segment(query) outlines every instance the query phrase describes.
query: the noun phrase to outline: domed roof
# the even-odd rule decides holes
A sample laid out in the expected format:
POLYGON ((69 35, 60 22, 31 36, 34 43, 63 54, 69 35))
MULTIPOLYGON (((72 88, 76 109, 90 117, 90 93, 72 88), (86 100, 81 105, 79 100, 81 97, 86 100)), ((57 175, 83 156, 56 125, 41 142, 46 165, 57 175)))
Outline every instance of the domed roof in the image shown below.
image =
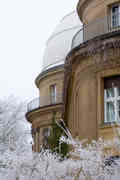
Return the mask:
POLYGON ((43 61, 43 71, 48 69, 54 66, 56 66, 64 63, 66 56, 71 49, 72 40, 74 36, 79 30, 82 24, 81 23, 76 11, 73 11, 73 12, 67 15, 61 20, 59 25, 55 28, 55 30, 51 36, 48 40, 46 44, 46 46, 43 61))

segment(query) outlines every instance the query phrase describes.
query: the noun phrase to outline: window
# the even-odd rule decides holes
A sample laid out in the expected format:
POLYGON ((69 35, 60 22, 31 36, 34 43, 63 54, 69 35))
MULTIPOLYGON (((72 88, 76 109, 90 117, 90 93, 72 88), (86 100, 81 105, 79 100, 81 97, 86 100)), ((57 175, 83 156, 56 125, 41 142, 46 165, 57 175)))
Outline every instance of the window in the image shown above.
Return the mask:
POLYGON ((50 88, 50 100, 51 104, 55 104, 56 102, 56 85, 54 84, 55 85, 51 85, 50 88))
POLYGON ((120 4, 116 4, 118 5, 113 5, 111 11, 111 17, 112 23, 111 21, 112 25, 112 28, 115 28, 120 26, 120 4))
POLYGON ((48 139, 48 138, 50 135, 50 128, 44 128, 43 131, 42 135, 43 133, 43 147, 45 148, 49 148, 48 139))
POLYGON ((110 123, 120 121, 120 76, 112 76, 114 77, 105 78, 104 81, 104 121, 105 123, 109 123, 110 121, 110 123))

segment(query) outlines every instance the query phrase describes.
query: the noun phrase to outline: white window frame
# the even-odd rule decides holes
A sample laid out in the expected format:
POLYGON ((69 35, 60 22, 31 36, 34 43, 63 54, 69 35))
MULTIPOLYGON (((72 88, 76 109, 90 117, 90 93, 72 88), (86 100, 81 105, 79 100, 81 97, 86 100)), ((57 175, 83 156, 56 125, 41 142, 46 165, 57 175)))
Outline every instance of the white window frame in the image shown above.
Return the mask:
POLYGON ((51 86, 50 84, 50 100, 52 104, 55 104, 56 102, 56 84, 52 84, 51 86))
POLYGON ((116 28, 120 26, 120 3, 116 3, 118 4, 114 4, 111 8, 111 26, 112 28, 116 28), (117 25, 113 25, 113 16, 117 16, 115 17, 119 16, 118 19, 118 24, 117 25), (113 14, 113 8, 115 7, 118 6, 118 13, 117 14, 113 14))
POLYGON ((107 123, 117 122, 120 121, 119 114, 118 114, 120 110, 120 108, 119 110, 117 106, 118 102, 119 100, 120 102, 120 94, 119 96, 117 88, 119 87, 113 87, 114 91, 114 97, 107 97, 107 91, 108 90, 104 89, 104 122, 107 123), (108 119, 107 118, 107 103, 110 103, 108 102, 113 102, 115 115, 115 120, 111 121, 108 119))

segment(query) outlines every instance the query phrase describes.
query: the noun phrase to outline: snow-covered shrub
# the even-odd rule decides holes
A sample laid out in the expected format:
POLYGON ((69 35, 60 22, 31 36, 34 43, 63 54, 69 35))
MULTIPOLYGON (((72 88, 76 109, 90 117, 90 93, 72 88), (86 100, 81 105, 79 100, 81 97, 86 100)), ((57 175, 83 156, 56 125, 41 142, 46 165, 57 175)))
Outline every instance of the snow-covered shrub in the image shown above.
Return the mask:
POLYGON ((54 153, 49 150, 43 150, 39 153, 35 153, 30 151, 21 151, 17 148, 13 151, 9 150, 2 154, 2 157, 0 163, 0 173, 1 179, 7 180, 9 176, 10 178, 8 179, 15 180, 51 180, 49 179, 56 180, 112 180, 116 178, 118 180, 120 177, 120 162, 119 157, 115 159, 116 158, 109 157, 113 155, 111 154, 105 153, 104 150, 109 147, 110 148, 114 147, 118 148, 118 143, 116 146, 116 142, 106 142, 101 139, 100 138, 97 142, 93 140, 91 144, 87 144, 86 140, 81 141, 73 139, 68 129, 66 129, 67 137, 61 137, 60 141, 63 141, 72 146, 72 150, 69 153, 69 158, 65 158, 62 162, 58 154, 54 153))
POLYGON ((0 100, 0 152, 4 152, 5 151, 9 148, 12 148, 12 150, 18 148, 22 150, 23 147, 24 149, 26 145, 28 145, 32 138, 31 137, 30 130, 30 126, 26 119, 25 120, 26 104, 18 100, 17 98, 11 96, 3 100, 0 100))
MULTIPOLYGON (((70 152, 71 155, 68 159, 64 159, 62 162, 60 158, 57 154, 53 154, 50 150, 44 150, 39 153, 34 153, 30 151, 18 152, 18 150, 14 151, 9 150, 2 154, 2 156, 0 168, 0 176, 3 176, 5 180, 9 177, 11 177, 11 180, 51 180, 49 179, 56 180, 108 180, 112 179, 115 177, 120 178, 120 165, 119 158, 111 161, 111 159, 110 158, 103 155, 103 150, 105 146, 106 148, 107 143, 102 140, 100 140, 97 142, 93 141, 92 144, 84 146, 85 141, 84 143, 83 143, 77 140, 75 140, 73 145, 75 149, 74 150, 73 152, 70 152)), ((111 144, 112 146, 115 144, 111 144)))
MULTIPOLYGON (((116 180, 120 179, 120 161, 119 157, 113 157, 112 151, 107 150, 105 149, 109 149, 116 148, 119 153, 120 148, 120 144, 119 139, 112 141, 106 142, 100 138, 97 142, 92 140, 91 144, 87 143, 87 140, 79 141, 79 139, 73 139, 67 127, 63 129, 66 135, 60 138, 60 144, 63 142, 69 145, 71 150, 69 153, 69 158, 64 158, 61 162, 61 157, 57 154, 52 151, 48 150, 43 150, 39 153, 31 152, 31 145, 29 142, 29 134, 29 128, 27 128, 25 118, 24 119, 25 110, 22 105, 17 102, 13 100, 11 101, 1 101, 0 112, 0 180, 51 180, 112 180, 116 180)), ((57 125, 63 128, 60 124, 57 125)))

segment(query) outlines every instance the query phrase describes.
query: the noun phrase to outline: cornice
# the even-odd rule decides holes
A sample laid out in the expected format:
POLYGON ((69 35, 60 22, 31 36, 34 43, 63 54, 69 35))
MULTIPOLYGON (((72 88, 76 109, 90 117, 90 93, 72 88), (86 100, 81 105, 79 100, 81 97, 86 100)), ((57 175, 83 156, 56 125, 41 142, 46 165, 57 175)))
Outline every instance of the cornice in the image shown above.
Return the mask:
POLYGON ((81 21, 83 22, 83 13, 86 7, 90 5, 89 4, 93 1, 95 0, 79 0, 78 4, 77 5, 77 10, 78 16, 79 16, 81 21))
POLYGON ((64 71, 64 63, 63 65, 59 65, 49 69, 40 73, 35 80, 35 83, 38 88, 39 88, 40 81, 46 77, 47 77, 56 73, 58 73, 64 71))
POLYGON ((27 112, 26 115, 25 114, 27 120, 31 123, 35 120, 35 117, 39 117, 40 115, 44 115, 44 114, 53 112, 54 111, 58 111, 59 108, 62 112, 63 107, 62 109, 63 103, 58 103, 53 105, 48 105, 41 107, 38 108, 30 112, 27 112))
MULTIPOLYGON (((107 66, 107 59, 110 57, 108 49, 118 49, 118 52, 114 54, 112 58, 115 58, 113 59, 120 57, 120 31, 117 31, 117 32, 105 34, 93 39, 88 41, 73 49, 67 56, 65 62, 65 67, 64 65, 65 70, 64 81, 64 86, 63 99, 64 101, 63 114, 64 112, 63 117, 66 118, 65 116, 66 112, 65 114, 67 103, 67 99, 69 84, 72 78, 72 74, 74 73, 73 66, 80 64, 80 60, 85 61, 87 57, 92 57, 91 65, 89 64, 90 68, 92 64, 93 69, 94 67, 94 72, 98 71, 97 70, 97 68, 101 67, 101 69, 104 65, 107 66), (101 61, 96 58, 96 54, 101 54, 102 61, 101 61)), ((118 63, 116 60, 116 64, 113 66, 117 66, 117 62, 118 63)), ((87 66, 85 67, 88 68, 87 66)), ((86 64, 87 65, 87 61, 86 64)), ((120 63, 120 60, 119 61, 120 63)))

